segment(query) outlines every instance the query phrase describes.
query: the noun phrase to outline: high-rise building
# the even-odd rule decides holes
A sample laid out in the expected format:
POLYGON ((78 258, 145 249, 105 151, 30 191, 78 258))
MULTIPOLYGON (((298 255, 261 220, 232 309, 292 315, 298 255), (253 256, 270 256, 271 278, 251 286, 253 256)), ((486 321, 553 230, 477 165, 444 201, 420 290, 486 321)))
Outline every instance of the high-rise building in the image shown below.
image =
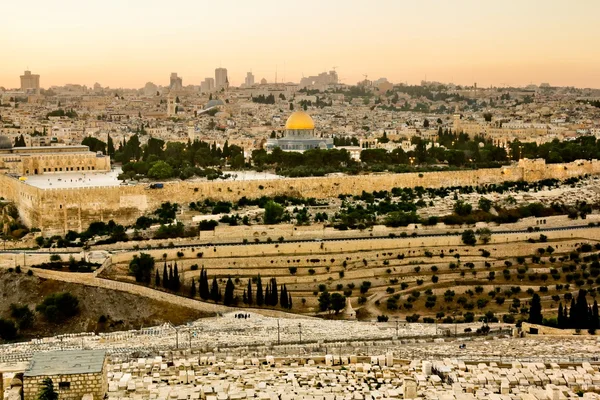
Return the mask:
POLYGON ((35 74, 31 74, 31 71, 26 70, 23 75, 20 76, 21 86, 21 90, 27 92, 32 92, 39 93, 40 89, 40 75, 35 74))
POLYGON ((182 81, 182 77, 178 77, 177 73, 172 73, 171 72, 169 89, 172 90, 182 90, 183 88, 182 81))
POLYGON ((217 91, 219 91, 223 89, 227 89, 229 85, 227 73, 227 69, 225 68, 216 68, 215 71, 215 87, 217 91))
POLYGON ((213 78, 207 77, 202 83, 201 81, 200 90, 203 93, 209 93, 214 91, 215 89, 215 81, 213 78))
POLYGON ((254 75, 251 73, 253 72, 248 72, 246 77, 245 80, 245 86, 248 87, 253 86, 255 81, 254 80, 254 75))
POLYGON ((324 87, 328 85, 337 84, 338 82, 338 76, 336 71, 332 69, 332 71, 320 73, 319 75, 315 76, 303 77, 300 82, 300 88, 313 87, 324 87))

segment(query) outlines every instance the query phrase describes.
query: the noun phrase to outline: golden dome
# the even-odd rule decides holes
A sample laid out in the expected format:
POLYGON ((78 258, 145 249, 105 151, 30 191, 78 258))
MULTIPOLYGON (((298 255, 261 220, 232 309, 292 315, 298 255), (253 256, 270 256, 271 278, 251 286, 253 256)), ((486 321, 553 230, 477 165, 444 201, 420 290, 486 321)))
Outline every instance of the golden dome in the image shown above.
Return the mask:
POLYGON ((286 130, 314 130, 315 126, 313 119, 306 112, 302 111, 296 111, 290 115, 286 122, 285 127, 286 130))

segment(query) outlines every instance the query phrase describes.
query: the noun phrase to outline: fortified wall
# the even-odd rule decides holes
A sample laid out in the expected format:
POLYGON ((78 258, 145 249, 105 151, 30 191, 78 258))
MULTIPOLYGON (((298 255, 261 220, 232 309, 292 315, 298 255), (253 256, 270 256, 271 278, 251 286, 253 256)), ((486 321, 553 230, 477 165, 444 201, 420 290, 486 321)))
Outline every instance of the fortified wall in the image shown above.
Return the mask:
POLYGON ((0 195, 14 202, 17 206, 23 220, 27 226, 40 228, 45 235, 64 234, 69 230, 82 231, 92 222, 114 220, 119 223, 129 225, 146 212, 155 210, 164 202, 188 203, 209 198, 214 200, 235 201, 243 196, 250 197, 269 196, 285 194, 301 197, 328 198, 344 194, 359 194, 363 191, 390 190, 395 187, 415 187, 472 186, 522 180, 530 182, 552 178, 558 179, 600 173, 600 162, 596 160, 590 161, 576 161, 571 163, 546 165, 543 160, 522 160, 517 164, 495 169, 392 174, 376 174, 352 176, 338 176, 245 181, 182 181, 166 183, 162 189, 148 189, 146 185, 60 189, 38 189, 10 177, 0 175, 0 195))

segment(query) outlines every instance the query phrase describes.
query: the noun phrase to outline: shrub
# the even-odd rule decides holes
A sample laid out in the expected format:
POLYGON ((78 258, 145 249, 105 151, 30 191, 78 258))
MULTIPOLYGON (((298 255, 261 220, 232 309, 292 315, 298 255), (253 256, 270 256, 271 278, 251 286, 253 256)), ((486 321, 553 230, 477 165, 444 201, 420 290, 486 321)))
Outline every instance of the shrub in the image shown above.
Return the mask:
POLYGON ((413 323, 418 321, 420 317, 420 315, 418 314, 414 314, 410 316, 408 316, 406 317, 406 321, 410 323, 413 323))
POLYGON ((16 338, 17 334, 17 329, 15 324, 13 321, 0 318, 0 338, 4 340, 13 340, 16 338))
POLYGON ((380 322, 387 322, 389 319, 390 318, 386 315, 381 315, 377 316, 377 321, 380 322))
POLYGON ((67 292, 53 294, 48 296, 36 307, 36 311, 43 315, 49 322, 55 323, 63 321, 76 315, 79 311, 79 303, 78 298, 67 292))

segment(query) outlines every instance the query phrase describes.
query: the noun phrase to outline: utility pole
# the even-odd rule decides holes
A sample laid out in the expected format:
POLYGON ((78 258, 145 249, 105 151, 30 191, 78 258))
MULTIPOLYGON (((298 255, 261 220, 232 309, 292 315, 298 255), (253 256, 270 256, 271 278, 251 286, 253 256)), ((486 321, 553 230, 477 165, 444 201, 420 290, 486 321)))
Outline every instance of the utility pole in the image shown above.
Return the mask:
POLYGON ((277 323, 277 332, 278 342, 278 346, 280 343, 280 322, 278 318, 277 323))
POLYGON ((400 321, 396 320, 396 338, 398 338, 399 334, 398 336, 399 328, 399 322, 400 321))
POLYGON ((298 324, 299 328, 299 340, 301 344, 302 342, 302 330, 301 323, 298 324))

